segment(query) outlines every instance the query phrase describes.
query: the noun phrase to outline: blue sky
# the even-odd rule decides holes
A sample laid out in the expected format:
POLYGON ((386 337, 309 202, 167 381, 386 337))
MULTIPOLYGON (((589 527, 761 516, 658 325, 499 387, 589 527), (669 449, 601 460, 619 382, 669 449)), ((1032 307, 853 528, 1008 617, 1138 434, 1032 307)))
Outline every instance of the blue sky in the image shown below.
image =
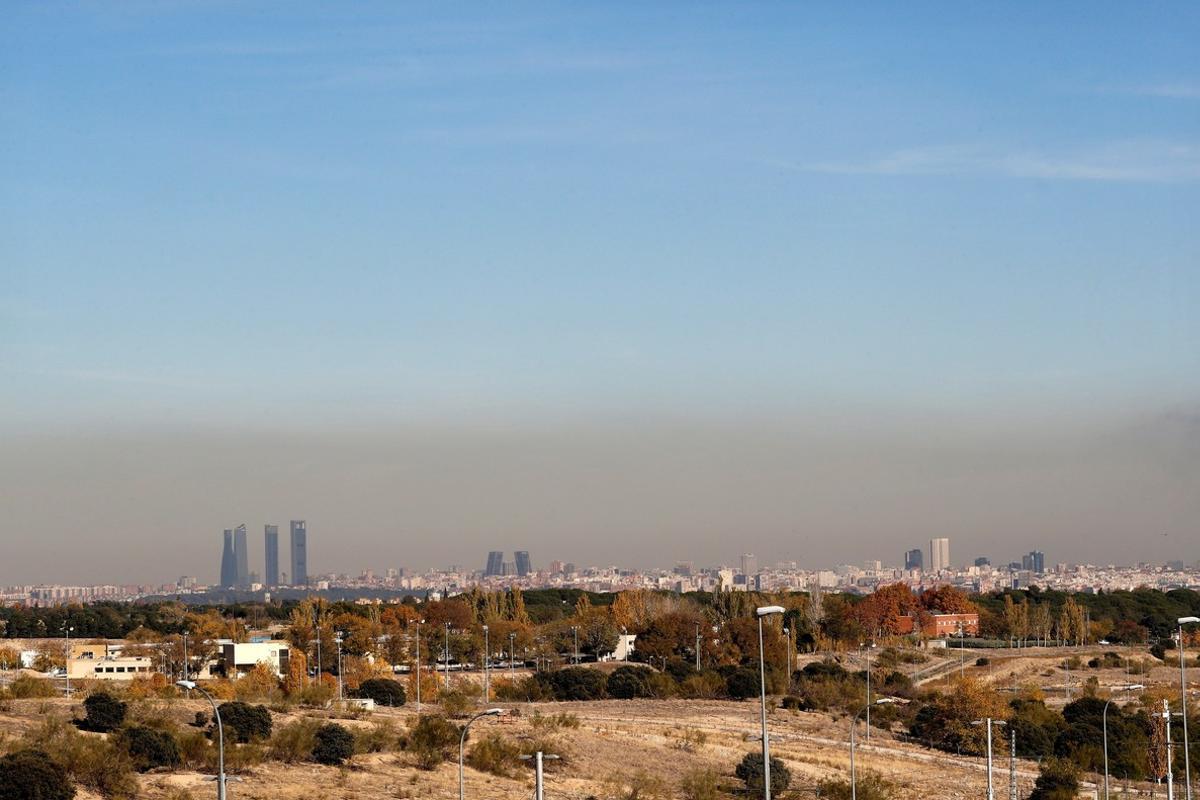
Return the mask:
POLYGON ((906 433, 904 419, 949 420, 969 430, 1016 417, 1047 430, 1091 420, 1194 413, 1200 386, 1200 7, 1188 3, 914 4, 653 3, 553 4, 73 3, 9 3, 0 46, 0 429, 25 433, 238 430, 534 429, 633 418, 731 426, 748 417, 843 420, 848 427, 906 433))

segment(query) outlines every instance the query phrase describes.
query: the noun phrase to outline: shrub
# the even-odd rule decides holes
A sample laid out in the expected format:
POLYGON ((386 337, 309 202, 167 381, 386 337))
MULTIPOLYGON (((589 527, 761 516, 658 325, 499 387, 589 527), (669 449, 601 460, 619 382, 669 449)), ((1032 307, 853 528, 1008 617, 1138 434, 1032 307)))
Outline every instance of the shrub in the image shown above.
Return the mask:
POLYGON ((695 768, 684 775, 680 782, 679 790, 683 800, 718 800, 721 795, 717 773, 710 768, 695 768))
POLYGON ((393 707, 403 706, 406 701, 406 694, 403 686, 399 681, 381 678, 373 678, 362 682, 356 692, 356 696, 360 698, 372 699, 379 705, 393 707))
MULTIPOLYGON (((895 786, 878 775, 874 774, 867 774, 858 777, 856 781, 855 794, 859 800, 890 800, 894 795, 895 786)), ((852 796, 850 781, 839 779, 828 779, 818 783, 818 796, 832 800, 851 800, 852 796)))
POLYGON ((46 679, 36 678, 26 674, 21 674, 13 680, 9 687, 9 694, 15 699, 48 698, 58 696, 58 692, 54 686, 53 681, 46 679))
POLYGON ((124 722, 127 711, 126 704, 118 700, 112 695, 105 692, 94 692, 83 701, 86 715, 81 727, 94 732, 108 732, 114 730, 124 722))
POLYGON ((603 673, 587 667, 569 667, 552 672, 540 673, 536 676, 537 680, 544 682, 550 689, 555 700, 564 701, 582 701, 602 699, 605 697, 607 680, 603 673))
POLYGON ((475 769, 503 777, 510 777, 520 764, 521 747, 496 733, 488 733, 475 744, 467 754, 466 762, 475 769))
POLYGON ((1039 776, 1036 781, 1034 790, 1029 800, 1075 800, 1079 790, 1078 769, 1068 761, 1054 758, 1050 758, 1043 762, 1041 766, 1039 776))
POLYGON ((222 704, 217 708, 228 738, 239 743, 264 740, 270 737, 272 730, 272 720, 269 710, 263 705, 252 706, 240 701, 230 701, 222 704))
POLYGON ((465 688, 442 691, 439 695, 438 700, 444 714, 451 717, 458 717, 465 716, 470 709, 474 707, 478 693, 465 688))
POLYGON ((344 727, 335 723, 327 723, 319 727, 315 734, 315 742, 312 752, 312 757, 316 762, 326 765, 340 765, 352 756, 354 751, 354 736, 344 727))
POLYGON ((354 749, 356 754, 384 752, 395 748, 400 741, 400 737, 395 728, 390 722, 381 722, 368 729, 357 729, 354 734, 354 749))
POLYGON ((181 763, 180 750, 174 738, 168 733, 145 726, 137 725, 122 729, 119 744, 129 755, 135 769, 141 773, 159 767, 175 767, 181 763))
POLYGON ((194 717, 193 726, 199 728, 205 728, 209 723, 210 717, 205 711, 196 711, 194 717))
POLYGON ((412 726, 408 736, 409 748, 416 757, 418 768, 432 770, 446 758, 452 749, 458 747, 460 730, 444 716, 436 715, 420 715, 412 726))
POLYGON ((760 677, 756 671, 747 667, 740 667, 727 675, 725 689, 730 698, 736 700, 743 700, 750 697, 759 695, 761 689, 760 677))
MULTIPOLYGON (((747 791, 756 794, 762 794, 764 783, 763 759, 761 753, 747 753, 735 770, 736 776, 745 782, 747 791)), ((770 762, 771 781, 770 786, 772 794, 780 794, 786 790, 791 780, 790 770, 785 766, 781 760, 771 757, 770 762)))
POLYGON ((654 671, 649 668, 642 666, 624 665, 616 669, 607 677, 606 690, 611 697, 618 699, 625 699, 644 698, 653 696, 650 683, 650 678, 654 671))
POLYGON ((269 742, 268 757, 286 763, 293 763, 310 759, 316 740, 316 733, 321 723, 311 719, 303 718, 285 725, 274 733, 269 742))
POLYGON ((12 753, 0 759, 0 797, 4 800, 71 800, 75 795, 75 789, 64 768, 43 751, 27 749, 12 753))
POLYGON ((982 667, 990 665, 990 659, 986 657, 980 657, 976 659, 975 664, 978 667, 982 667))

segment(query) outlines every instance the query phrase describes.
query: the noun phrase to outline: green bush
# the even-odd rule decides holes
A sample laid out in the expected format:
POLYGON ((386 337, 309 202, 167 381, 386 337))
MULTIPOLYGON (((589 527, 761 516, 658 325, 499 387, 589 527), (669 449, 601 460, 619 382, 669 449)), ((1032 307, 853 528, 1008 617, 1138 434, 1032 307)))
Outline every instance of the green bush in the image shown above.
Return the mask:
POLYGON ((612 672, 607 678, 606 689, 608 695, 617 699, 627 699, 644 698, 653 696, 650 680, 655 671, 647 667, 641 666, 623 665, 612 672))
MULTIPOLYGON (((764 776, 762 753, 747 753, 735 770, 735 775, 745 783, 748 792, 755 794, 763 794, 764 776)), ((771 792, 776 795, 781 794, 787 789, 791 780, 790 770, 779 759, 772 757, 770 761, 771 780, 770 784, 771 792)))
MULTIPOLYGON (((858 775, 856 782, 856 797, 860 800, 891 800, 894 796, 895 786, 876 774, 858 775)), ((842 779, 828 779, 818 783, 818 796, 832 800, 851 800, 852 795, 850 782, 842 779)))
POLYGON ((406 695, 403 685, 399 682, 394 680, 381 678, 374 678, 363 681, 356 692, 356 697, 374 700, 376 704, 383 706, 396 707, 405 705, 406 695))
POLYGON ((75 796, 76 790, 63 767, 57 763, 44 751, 27 749, 12 753, 0 759, 0 800, 70 800, 75 796))
POLYGON ((128 707, 109 693, 100 691, 89 695, 84 702, 86 716, 81 725, 84 729, 95 732, 110 732, 124 723, 128 707))
POLYGON ((326 765, 340 765, 352 756, 354 751, 354 736, 344 727, 335 723, 327 723, 319 727, 315 734, 315 742, 312 752, 312 757, 316 762, 326 765))
POLYGON ((383 752, 395 749, 401 738, 392 723, 387 721, 378 723, 369 729, 357 729, 354 733, 354 749, 356 754, 383 752))
POLYGON ((221 704, 218 708, 219 713, 227 738, 238 743, 266 740, 272 735, 272 720, 269 710, 263 705, 252 705, 239 701, 229 701, 221 704))
POLYGON ((725 691, 731 699, 740 700, 759 695, 761 691, 761 681, 758 672, 748 667, 740 667, 730 673, 726 678, 725 691))
POLYGON ((436 715, 420 715, 412 725, 408 738, 408 748, 416 758, 418 768, 432 770, 443 761, 459 743, 460 730, 444 716, 436 715))
POLYGON ((118 744, 129 755, 135 769, 140 772, 161 767, 177 767, 181 762, 180 750, 175 739, 168 733, 145 726, 137 725, 121 729, 118 744))
POLYGON ((321 724, 317 720, 302 718, 285 725, 276 731, 271 737, 268 748, 268 758, 286 763, 293 763, 310 759, 316 742, 316 733, 321 724))
POLYGON ((680 782, 679 791, 683 800, 719 800, 721 796, 718 774, 710 768, 695 768, 684 775, 680 782))
POLYGON ((8 691, 13 699, 45 698, 55 697, 59 694, 52 680, 38 678, 25 674, 21 674, 15 678, 9 686, 8 691))
POLYGON ((521 747, 496 733, 488 733, 471 748, 466 757, 466 762, 475 769, 503 777, 510 777, 520 764, 521 747))
POLYGON ((1079 773, 1077 768, 1066 760, 1051 758, 1043 762, 1033 792, 1028 800, 1075 800, 1079 790, 1079 773))
POLYGON ((560 701, 584 701, 602 699, 606 696, 607 677, 598 670, 585 667, 569 667, 551 672, 539 673, 534 677, 548 687, 554 699, 560 701))

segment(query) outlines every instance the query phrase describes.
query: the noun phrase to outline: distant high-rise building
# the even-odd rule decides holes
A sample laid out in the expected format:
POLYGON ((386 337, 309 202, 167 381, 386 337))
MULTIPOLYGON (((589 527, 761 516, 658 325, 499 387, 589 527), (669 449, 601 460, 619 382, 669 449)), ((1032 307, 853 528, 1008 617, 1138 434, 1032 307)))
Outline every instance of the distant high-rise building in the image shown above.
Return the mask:
POLYGON ((949 538, 935 538, 930 540, 930 568, 932 572, 936 573, 950 568, 949 542, 949 538))
POLYGON ((307 538, 306 522, 302 520, 292 520, 290 524, 291 572, 290 580, 292 586, 304 586, 308 584, 307 538))
POLYGON ((234 587, 237 583, 237 562, 234 547, 234 533, 232 529, 225 529, 223 533, 223 544, 220 573, 220 584, 222 588, 234 587))
POLYGON ((923 551, 920 549, 914 549, 906 552, 904 561, 906 570, 923 570, 923 551))
POLYGON ((265 583, 268 588, 274 588, 279 585, 278 536, 278 526, 267 524, 264 528, 265 556, 265 583))
POLYGON ((505 577, 514 576, 516 573, 514 562, 510 561, 503 561, 500 575, 505 577))
POLYGON ((528 551, 515 551, 514 555, 515 559, 516 574, 521 577, 529 576, 533 571, 530 557, 528 551))
POLYGON ((241 588, 249 586, 248 547, 247 530, 245 524, 240 524, 234 531, 234 549, 236 560, 236 585, 241 588))
POLYGON ((1022 557, 1022 569, 1038 574, 1044 573, 1045 569, 1044 554, 1040 551, 1031 551, 1030 553, 1022 557))
POLYGON ((882 562, 878 560, 869 559, 864 562, 864 570, 868 572, 879 572, 882 568, 882 562))
POLYGON ((681 561, 676 563, 675 567, 673 569, 673 574, 682 577, 691 577, 694 571, 694 562, 688 561, 681 561))
POLYGON ((484 573, 484 577, 498 576, 503 575, 503 559, 504 555, 503 551, 490 551, 488 555, 487 561, 484 573))
POLYGON ((758 573, 757 559, 754 554, 749 553, 741 554, 741 574, 747 576, 752 576, 758 573))
POLYGON ((974 566, 979 567, 990 566, 990 560, 986 557, 979 557, 974 560, 974 566))

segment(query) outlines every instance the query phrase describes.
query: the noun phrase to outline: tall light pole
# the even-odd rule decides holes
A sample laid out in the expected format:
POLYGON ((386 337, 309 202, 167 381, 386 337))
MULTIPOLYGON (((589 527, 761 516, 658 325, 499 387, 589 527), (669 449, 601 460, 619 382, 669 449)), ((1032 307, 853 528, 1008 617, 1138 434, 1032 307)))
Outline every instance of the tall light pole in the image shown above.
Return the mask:
POLYGON ((213 698, 209 693, 192 681, 188 680, 176 681, 176 685, 188 691, 196 690, 203 694, 213 708, 214 716, 217 724, 219 748, 218 757, 218 776, 217 780, 218 794, 218 800, 225 800, 226 794, 226 777, 224 767, 224 750, 223 727, 218 707, 213 698))
POLYGON ((343 700, 343 680, 342 657, 342 651, 341 647, 343 639, 340 633, 335 636, 335 640, 337 651, 337 666, 338 674, 337 678, 338 694, 338 700, 340 704, 343 700))
MULTIPOLYGON (((1109 766, 1108 749, 1107 726, 1107 711, 1114 698, 1110 697, 1105 703, 1102 714, 1103 747, 1104 769, 1104 800, 1109 800, 1109 766)), ((1145 687, 1140 684, 1128 684, 1120 688, 1124 690, 1144 689, 1145 687)))
POLYGON ((485 716, 497 716, 503 713, 503 709, 497 708, 491 708, 477 714, 468 721, 464 726, 460 735, 460 751, 458 775, 459 779, 459 800, 464 800, 465 796, 464 781, 464 754, 465 738, 468 730, 473 722, 485 716))
POLYGON ((321 681, 322 669, 322 648, 319 605, 314 608, 314 621, 316 637, 317 664, 316 667, 316 677, 319 685, 321 681))
POLYGON ((419 618, 416 622, 416 709, 418 714, 420 714, 421 708, 421 684, 422 678, 420 660, 421 651, 420 626, 426 621, 419 618))
POLYGON ((1188 724, 1186 698, 1187 687, 1186 680, 1185 650, 1183 632, 1183 626, 1187 624, 1200 623, 1200 617, 1192 616, 1178 618, 1177 622, 1179 629, 1179 650, 1181 701, 1181 707, 1183 726, 1185 769, 1186 800, 1192 800, 1190 761, 1190 742, 1188 734, 1188 724))
MULTIPOLYGON (((860 709, 852 720, 850 732, 850 766, 851 800, 856 800, 856 788, 857 784, 856 775, 856 762, 855 758, 856 750, 856 734, 857 722, 867 708, 866 706, 864 709, 860 709)), ((896 702, 893 698, 885 697, 878 700, 873 704, 880 705, 887 704, 896 702)))
POLYGON ((571 629, 573 633, 574 641, 574 663, 578 666, 579 660, 578 629, 578 626, 572 626, 571 629))
POLYGON ((785 608, 778 606, 766 606, 755 609, 758 620, 760 671, 761 727, 763 762, 764 800, 770 800, 770 768, 769 741, 767 725, 765 676, 765 661, 763 627, 763 618, 769 615, 784 614, 785 608))
POLYGON ((534 760, 535 764, 535 791, 534 800, 544 800, 543 760, 557 760, 561 756, 553 754, 546 754, 539 750, 533 755, 522 755, 518 757, 522 760, 534 760))
POLYGON ((871 691, 871 674, 870 653, 871 645, 864 643, 863 648, 865 654, 866 662, 866 740, 869 745, 871 731, 870 712, 872 704, 871 691))
POLYGON ((483 665, 485 703, 490 702, 489 660, 489 626, 485 623, 482 627, 485 640, 484 644, 483 665))
POLYGON ((509 654, 510 680, 515 683, 515 632, 509 632, 509 654))
POLYGON ((1162 717, 1164 721, 1167 769, 1166 770, 1167 790, 1168 800, 1174 800, 1172 755, 1172 750, 1170 726, 1171 716, 1169 708, 1169 701, 1164 698, 1162 717))
POLYGON ((695 626, 695 668, 697 672, 701 672, 701 643, 700 624, 698 621, 695 626))
POLYGON ((444 623, 445 629, 445 666, 444 670, 445 676, 445 684, 447 691, 449 687, 450 647, 450 622, 444 623))
POLYGON ((64 669, 66 681, 65 688, 66 697, 70 697, 71 692, 70 683, 70 634, 74 628, 64 623, 62 628, 65 636, 65 646, 64 669))
POLYGON ((991 718, 971 721, 971 725, 986 725, 987 769, 987 800, 995 800, 993 773, 993 761, 992 726, 995 724, 1006 724, 1005 720, 995 720, 991 718))

